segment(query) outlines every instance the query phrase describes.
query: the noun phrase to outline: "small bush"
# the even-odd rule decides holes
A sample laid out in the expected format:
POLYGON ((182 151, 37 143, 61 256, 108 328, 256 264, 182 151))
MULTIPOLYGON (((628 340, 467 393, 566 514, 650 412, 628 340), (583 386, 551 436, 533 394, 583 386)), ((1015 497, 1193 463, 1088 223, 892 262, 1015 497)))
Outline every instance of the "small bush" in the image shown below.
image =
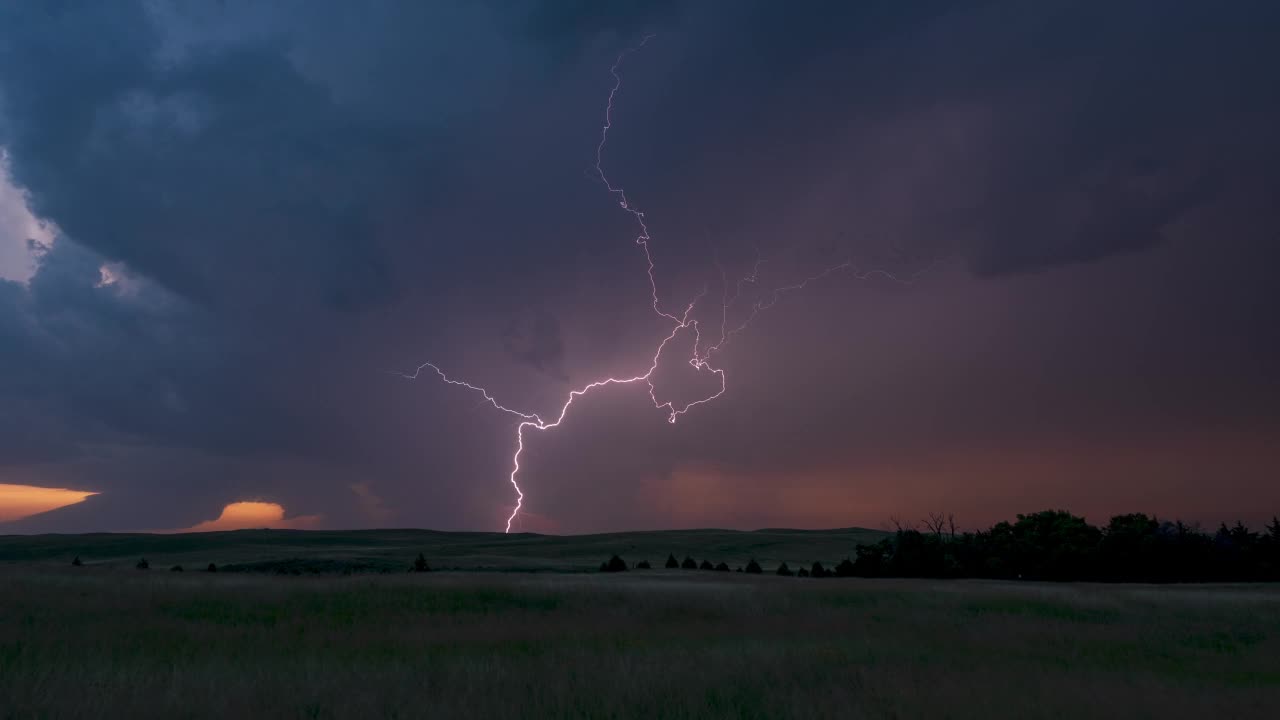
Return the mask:
POLYGON ((752 574, 761 574, 762 570, 761 566, 752 558, 747 565, 745 569, 745 573, 752 574))
POLYGON ((140 570, 145 570, 149 569, 149 563, 145 558, 141 558, 137 563, 135 567, 140 570))
POLYGON ((806 568, 801 567, 797 573, 797 576, 803 578, 811 576, 809 572, 806 568))
POLYGON ((810 572, 811 576, 817 578, 821 578, 828 577, 830 573, 820 562, 815 561, 812 566, 810 572))
POLYGON ((699 565, 699 569, 704 570, 714 570, 714 566, 707 560, 705 560, 699 565))
POLYGON ((606 563, 602 563, 601 568, 601 572, 617 572, 626 571, 628 567, 625 562, 618 555, 613 555, 606 563))
POLYGON ((792 576, 795 574, 789 568, 784 561, 777 569, 776 574, 780 576, 792 576))
POLYGON ((666 562, 665 567, 668 569, 675 569, 679 567, 679 563, 676 559, 673 554, 669 554, 669 556, 666 562))
POLYGON ((183 572, 184 570, 182 566, 180 565, 175 565, 170 568, 171 573, 172 572, 183 572))
POLYGON ((646 559, 636 563, 636 569, 645 569, 643 570, 652 569, 650 564, 646 559))
POLYGON ((206 569, 207 572, 217 572, 217 568, 216 564, 211 562, 208 565, 206 569))
POLYGON ((71 563, 72 566, 79 567, 83 565, 83 564, 79 556, 75 556, 71 563))
POLYGON ((718 571, 726 572, 730 570, 729 566, 724 562, 722 561, 715 566, 715 570, 718 571))
POLYGON ((412 568, 412 572, 429 572, 430 568, 423 554, 419 553, 415 559, 412 568))
POLYGON ((684 569, 697 569, 698 566, 695 560, 691 556, 686 556, 686 557, 680 566, 684 569))

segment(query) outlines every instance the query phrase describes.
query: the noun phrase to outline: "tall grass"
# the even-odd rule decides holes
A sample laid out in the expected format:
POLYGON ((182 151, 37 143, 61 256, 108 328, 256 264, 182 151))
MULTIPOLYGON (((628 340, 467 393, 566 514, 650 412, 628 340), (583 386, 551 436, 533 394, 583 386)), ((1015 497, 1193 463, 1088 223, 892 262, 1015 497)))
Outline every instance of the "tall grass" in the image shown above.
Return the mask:
POLYGON ((403 718, 408 717, 734 717, 934 717, 1273 717, 1280 704, 1280 588, 1260 586, 1149 587, 864 580, 823 581, 672 571, 602 575, 407 574, 341 577, 295 577, 19 566, 0 569, 0 718, 165 717, 403 718))

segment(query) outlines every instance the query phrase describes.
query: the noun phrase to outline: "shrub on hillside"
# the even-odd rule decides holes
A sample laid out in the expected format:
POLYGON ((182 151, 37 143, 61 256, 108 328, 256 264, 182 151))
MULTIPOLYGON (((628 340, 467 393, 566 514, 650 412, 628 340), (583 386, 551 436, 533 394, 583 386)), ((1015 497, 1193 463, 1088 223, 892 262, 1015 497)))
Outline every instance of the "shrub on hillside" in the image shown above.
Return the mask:
POLYGON ((617 555, 613 555, 606 563, 602 563, 601 567, 601 571, 606 572, 619 572, 628 570, 628 567, 625 562, 617 555))
POLYGON ((747 565, 745 569, 745 573, 752 574, 761 574, 762 570, 761 566, 752 558, 747 565))
POLYGON ((801 567, 797 573, 797 576, 803 578, 811 576, 809 572, 806 568, 801 567))
POLYGON ((718 571, 726 572, 730 570, 729 566, 724 562, 722 561, 715 566, 715 570, 718 571))
POLYGON ((687 556, 684 560, 681 565, 682 569, 697 569, 698 566, 695 560, 691 556, 687 556))
POLYGON ((834 568, 834 575, 837 577, 850 577, 854 576, 855 572, 854 564, 847 558, 845 558, 834 568))
POLYGON ((815 561, 810 570, 811 577, 820 578, 828 577, 830 573, 825 568, 820 562, 815 561))
POLYGON ((71 564, 76 567, 82 566, 82 562, 79 556, 75 556, 71 564))
POLYGON ((669 556, 666 562, 665 567, 668 569, 675 569, 679 567, 679 563, 676 559, 673 554, 669 554, 669 556))
POLYGON ((651 569, 650 563, 646 560, 642 560, 635 564, 636 569, 651 569))
POLYGON ((412 572, 428 572, 431 570, 423 554, 419 553, 415 559, 412 568, 412 572))
POLYGON ((206 569, 207 572, 217 572, 217 568, 216 564, 211 562, 208 565, 206 569))
POLYGON ((141 570, 145 570, 149 569, 149 563, 145 558, 141 558, 137 563, 135 567, 141 570))
POLYGON ((180 565, 175 565, 170 568, 171 573, 172 572, 183 572, 183 567, 179 564, 180 565))
POLYGON ((792 572, 784 561, 777 569, 776 574, 780 576, 790 576, 794 575, 793 570, 792 572))
POLYGON ((699 569, 704 570, 714 570, 714 566, 707 560, 705 560, 699 565, 699 569))

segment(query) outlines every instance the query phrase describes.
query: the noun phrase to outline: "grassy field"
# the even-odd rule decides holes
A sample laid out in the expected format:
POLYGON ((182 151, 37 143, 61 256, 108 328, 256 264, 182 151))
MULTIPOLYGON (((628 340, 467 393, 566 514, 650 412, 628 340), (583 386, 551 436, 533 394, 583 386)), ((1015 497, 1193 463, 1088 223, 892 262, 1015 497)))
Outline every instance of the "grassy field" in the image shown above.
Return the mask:
MULTIPOLYGON (((619 574, 458 572, 285 576, 255 573, 138 571, 125 563, 138 549, 130 544, 111 560, 73 569, 58 551, 0 564, 0 718, 259 718, 553 717, 1056 718, 1266 718, 1280 708, 1280 586, 1154 586, 790 578, 696 571, 633 571, 619 574)), ((155 558, 185 557, 196 549, 177 547, 155 558)), ((601 548, 580 555, 595 560, 601 548)))
POLYGON ((225 569, 271 571, 279 568, 326 571, 405 571, 420 551, 434 568, 501 571, 594 571, 614 553, 631 563, 646 559, 659 568, 671 552, 681 561, 687 555, 737 567, 754 557, 768 569, 785 560, 794 568, 820 560, 829 567, 853 554, 856 544, 874 542, 887 533, 856 528, 814 531, 785 529, 752 531, 710 530, 662 531, 569 536, 409 530, 314 531, 264 530, 177 534, 0 535, 0 564, 13 563, 67 564, 78 555, 86 565, 131 567, 143 556, 158 570, 180 563, 187 569, 204 568, 211 562, 225 569))

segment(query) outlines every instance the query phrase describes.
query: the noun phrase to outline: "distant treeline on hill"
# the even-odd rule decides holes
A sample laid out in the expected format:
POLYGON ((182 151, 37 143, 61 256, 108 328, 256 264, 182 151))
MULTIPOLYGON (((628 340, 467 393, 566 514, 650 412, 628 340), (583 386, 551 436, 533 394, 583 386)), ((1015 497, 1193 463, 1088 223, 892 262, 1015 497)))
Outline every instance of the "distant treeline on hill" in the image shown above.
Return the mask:
POLYGON ((1179 521, 1167 522, 1140 513, 1114 516, 1105 527, 1096 527, 1065 511, 1042 511, 999 523, 985 531, 957 533, 951 516, 931 515, 923 530, 901 526, 893 536, 871 545, 857 545, 851 572, 861 577, 965 577, 980 578, 1141 582, 1280 581, 1280 519, 1273 518, 1262 533, 1253 532, 1240 522, 1231 527, 1224 524, 1211 534, 1179 521))
MULTIPOLYGON (((1178 521, 1162 521, 1144 514, 1115 515, 1105 527, 1096 527, 1066 511, 1042 511, 999 523, 985 531, 957 532, 953 516, 931 515, 920 529, 900 524, 893 535, 873 544, 857 544, 853 559, 845 558, 829 570, 818 561, 795 572, 783 561, 774 572, 778 575, 810 577, 894 577, 1018 579, 1069 581, 1150 582, 1280 581, 1280 519, 1274 518, 1260 534, 1238 522, 1233 526, 1222 525, 1212 534, 1178 521)), ((714 569, 707 560, 700 565, 688 557, 679 565, 672 554, 665 565, 669 569, 714 569)), ((616 556, 599 568, 603 571, 627 570, 626 563, 616 556)), ((760 574, 763 570, 753 559, 744 572, 760 574)), ((722 562, 714 570, 729 570, 722 562)), ((647 561, 636 568, 649 568, 647 561)))

